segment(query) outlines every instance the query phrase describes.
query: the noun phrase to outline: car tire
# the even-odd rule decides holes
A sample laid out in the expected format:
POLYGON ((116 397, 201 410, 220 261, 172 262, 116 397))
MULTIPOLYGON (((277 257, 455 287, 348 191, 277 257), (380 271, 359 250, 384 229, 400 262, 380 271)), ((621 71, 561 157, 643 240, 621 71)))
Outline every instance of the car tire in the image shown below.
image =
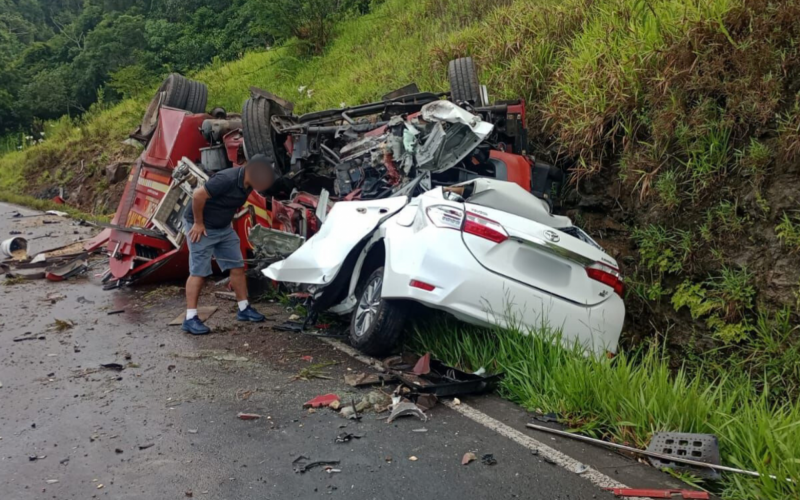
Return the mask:
POLYGON ((481 90, 478 79, 476 67, 472 57, 465 57, 450 61, 448 68, 448 77, 450 85, 451 96, 451 100, 455 102, 466 101, 470 101, 476 106, 482 105, 481 90))
POLYGON ((397 345, 402 334, 406 318, 404 303, 399 301, 380 298, 384 272, 384 267, 379 267, 366 279, 356 294, 357 300, 356 308, 351 318, 350 331, 350 339, 351 345, 366 354, 373 356, 381 356, 390 354, 397 345))
POLYGON ((192 113, 205 113, 206 109, 208 92, 206 85, 200 82, 189 80, 188 83, 188 91, 185 109, 186 110, 192 113))
POLYGON ((275 136, 271 124, 270 119, 272 115, 270 101, 263 98, 256 97, 247 99, 244 104, 242 112, 242 131, 244 142, 244 146, 245 156, 248 160, 255 155, 260 154, 266 156, 271 163, 275 166, 276 159, 274 142, 275 136))

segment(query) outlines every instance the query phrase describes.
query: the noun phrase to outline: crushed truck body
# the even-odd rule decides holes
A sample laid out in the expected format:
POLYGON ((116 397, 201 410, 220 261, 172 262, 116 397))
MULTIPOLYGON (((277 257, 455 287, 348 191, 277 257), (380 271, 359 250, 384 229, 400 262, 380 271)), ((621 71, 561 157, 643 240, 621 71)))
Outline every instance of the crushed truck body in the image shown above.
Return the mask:
POLYGON ((183 214, 189 203, 189 192, 197 186, 174 172, 192 166, 202 174, 192 174, 194 180, 227 168, 241 168, 252 155, 261 154, 269 157, 282 176, 268 193, 253 193, 234 223, 247 262, 261 268, 278 258, 288 239, 267 238, 281 248, 257 250, 250 238, 251 228, 258 226, 308 239, 319 231, 330 208, 338 201, 374 200, 451 185, 482 177, 512 182, 550 202, 563 181, 559 169, 528 156, 523 100, 488 104, 485 89, 471 79, 460 81, 462 73, 476 73, 471 58, 456 60, 461 70, 450 75, 451 93, 420 92, 413 84, 384 96, 380 102, 294 115, 294 104, 267 91, 253 87, 240 115, 217 108, 208 111, 206 86, 173 73, 166 79, 148 106, 140 126, 131 136, 145 147, 132 169, 112 223, 93 247, 105 245, 110 255, 109 270, 104 277, 106 288, 183 278, 188 275, 188 251, 183 238, 183 214))

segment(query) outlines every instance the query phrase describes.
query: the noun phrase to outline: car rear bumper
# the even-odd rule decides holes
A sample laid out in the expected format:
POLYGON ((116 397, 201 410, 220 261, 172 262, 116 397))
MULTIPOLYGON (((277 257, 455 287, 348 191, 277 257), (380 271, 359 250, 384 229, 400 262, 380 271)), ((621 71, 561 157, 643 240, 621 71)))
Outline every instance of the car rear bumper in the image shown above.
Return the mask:
POLYGON ((478 324, 503 327, 518 326, 524 329, 539 329, 544 326, 562 331, 564 340, 571 343, 576 339, 597 354, 616 351, 624 320, 625 308, 621 298, 613 293, 601 303, 590 307, 570 301, 496 274, 481 266, 465 246, 459 231, 429 227, 416 232, 403 228, 395 228, 387 233, 387 252, 383 291, 383 298, 411 299, 430 307, 446 311, 465 321, 478 324), (410 286, 411 279, 436 286, 431 292, 410 286), (395 239, 392 233, 400 233, 406 233, 395 239))

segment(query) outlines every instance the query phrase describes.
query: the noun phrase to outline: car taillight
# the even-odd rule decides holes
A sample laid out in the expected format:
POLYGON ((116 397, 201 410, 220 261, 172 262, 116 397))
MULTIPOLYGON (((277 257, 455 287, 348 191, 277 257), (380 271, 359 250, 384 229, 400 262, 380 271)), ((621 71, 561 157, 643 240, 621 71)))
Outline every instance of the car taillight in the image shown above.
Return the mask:
POLYGON ((457 208, 443 205, 436 205, 427 208, 426 211, 427 216, 434 226, 441 228, 458 229, 461 227, 464 215, 463 211, 457 208))
POLYGON ((465 220, 462 228, 463 232, 487 239, 496 243, 500 243, 508 239, 508 235, 502 225, 496 222, 471 212, 467 212, 465 220))
POLYGON ((624 283, 619 271, 611 267, 598 262, 586 268, 587 275, 592 279, 600 282, 614 289, 615 293, 622 297, 624 292, 624 283))

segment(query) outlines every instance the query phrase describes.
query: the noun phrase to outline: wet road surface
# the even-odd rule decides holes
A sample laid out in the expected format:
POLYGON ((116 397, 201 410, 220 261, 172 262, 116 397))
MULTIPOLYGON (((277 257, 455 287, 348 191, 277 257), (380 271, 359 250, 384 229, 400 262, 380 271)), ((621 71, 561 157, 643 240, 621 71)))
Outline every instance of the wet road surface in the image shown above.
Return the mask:
MULTIPOLYGON (((526 448, 439 404, 425 423, 411 417, 387 424, 384 415, 365 414, 360 422, 346 420, 330 410, 304 411, 302 403, 320 394, 332 393, 357 400, 369 390, 356 390, 343 383, 343 374, 364 370, 365 366, 315 338, 271 330, 273 323, 283 321, 291 314, 277 303, 261 303, 256 306, 275 320, 258 326, 234 321, 235 303, 213 297, 210 285, 200 304, 220 306, 209 322, 214 334, 196 338, 166 324, 185 308, 180 286, 102 291, 96 276, 62 283, 35 281, 0 288, 0 499, 20 500, 37 499, 135 498, 296 499, 327 497, 414 499, 511 498, 572 499, 613 498, 577 474, 543 461, 526 448), (319 467, 302 474, 293 472, 292 462, 301 454, 313 460, 338 460, 341 472, 329 474, 319 467), (492 467, 478 461, 462 467, 460 458, 468 451, 493 454, 498 463, 492 467), (331 379, 293 380, 302 369, 323 363, 317 372, 331 379), (364 437, 340 444, 333 442, 344 431, 364 437), (239 412, 261 414, 262 419, 246 421, 236 418, 239 412), (105 363, 120 363, 122 371, 101 368, 105 363), (75 325, 59 331, 56 320, 75 325), (36 339, 16 342, 12 339, 28 335, 36 339)), ((32 242, 33 252, 86 237, 96 230, 63 223, 25 227, 28 239, 45 231, 58 234, 32 242)), ((0 203, 0 240, 21 225, 8 218, 15 208, 0 203)), ((90 276, 105 270, 106 259, 96 256, 90 276)), ((595 451, 595 460, 603 462, 610 454, 595 451)), ((505 418, 518 418, 521 412, 510 409, 505 418)))

